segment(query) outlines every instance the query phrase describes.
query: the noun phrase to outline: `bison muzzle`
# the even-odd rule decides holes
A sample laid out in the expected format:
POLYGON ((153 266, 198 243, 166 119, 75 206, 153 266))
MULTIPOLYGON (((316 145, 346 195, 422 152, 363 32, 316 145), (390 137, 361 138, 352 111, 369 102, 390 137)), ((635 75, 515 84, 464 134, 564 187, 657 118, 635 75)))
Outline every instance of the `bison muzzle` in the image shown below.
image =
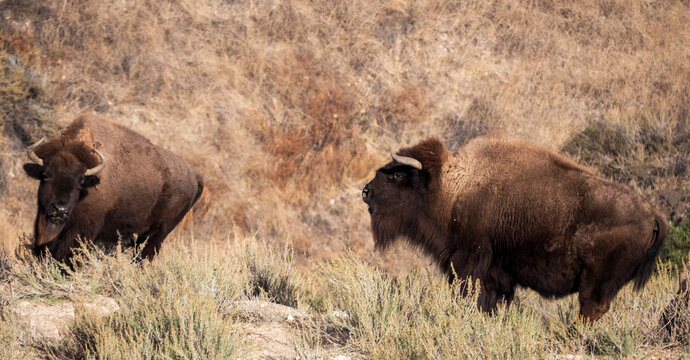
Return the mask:
POLYGON ((511 302, 516 286, 528 287, 547 297, 559 297, 578 292, 581 315, 594 322, 609 310, 611 301, 623 286, 633 279, 638 291, 648 280, 667 232, 667 222, 663 215, 647 201, 628 187, 600 178, 587 169, 547 149, 528 142, 495 136, 475 138, 452 154, 438 139, 432 138, 397 152, 389 163, 377 170, 375 178, 364 187, 362 195, 371 217, 371 225, 376 247, 383 250, 400 236, 431 256, 452 281, 455 273, 461 280, 471 279, 480 281, 479 308, 492 312, 500 301, 511 302))

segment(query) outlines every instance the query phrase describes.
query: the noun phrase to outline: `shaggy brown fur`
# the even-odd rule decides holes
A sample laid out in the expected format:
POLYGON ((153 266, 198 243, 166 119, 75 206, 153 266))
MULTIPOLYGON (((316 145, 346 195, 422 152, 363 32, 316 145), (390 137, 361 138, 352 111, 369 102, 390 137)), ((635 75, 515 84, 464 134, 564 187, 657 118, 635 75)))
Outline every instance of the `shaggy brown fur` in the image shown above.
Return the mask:
POLYGON ((199 197, 203 189, 202 179, 187 163, 174 154, 153 144, 147 139, 129 129, 96 115, 82 115, 74 120, 59 136, 35 148, 34 152, 43 162, 43 166, 32 163, 25 164, 24 169, 29 176, 41 180, 38 191, 38 206, 35 224, 34 251, 38 254, 47 248, 57 260, 66 260, 71 256, 78 237, 88 241, 117 242, 118 236, 127 239, 138 233, 140 239, 147 239, 147 243, 141 252, 143 257, 150 259, 158 252, 164 239, 190 209, 199 197), (85 171, 98 165, 101 161, 94 148, 100 151, 105 158, 105 165, 100 172, 92 176, 85 176, 85 171), (62 209, 63 218, 56 220, 57 208, 62 209))
POLYGON ((650 276, 655 259, 667 233, 667 222, 663 215, 648 202, 628 187, 602 179, 581 166, 544 148, 528 142, 498 137, 480 137, 471 141, 454 154, 449 153, 438 139, 432 138, 397 153, 421 161, 422 170, 393 161, 378 169, 375 178, 363 189, 363 199, 369 206, 375 243, 378 248, 385 248, 398 237, 403 237, 432 256, 451 279, 453 272, 461 279, 479 279, 481 286, 479 305, 482 310, 492 311, 500 300, 511 301, 516 285, 528 287, 547 297, 559 297, 578 291, 582 315, 594 322, 609 309, 610 303, 622 286, 633 278, 637 289, 642 288, 650 276))

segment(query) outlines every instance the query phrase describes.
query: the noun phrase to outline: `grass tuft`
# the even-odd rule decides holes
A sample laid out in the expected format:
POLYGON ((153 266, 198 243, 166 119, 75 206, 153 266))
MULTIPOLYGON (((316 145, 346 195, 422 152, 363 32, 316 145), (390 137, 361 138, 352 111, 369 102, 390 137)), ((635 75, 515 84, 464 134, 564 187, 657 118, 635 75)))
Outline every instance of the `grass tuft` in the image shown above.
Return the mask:
POLYGON ((41 349, 51 357, 60 358, 125 358, 136 359, 169 358, 203 359, 236 357, 239 344, 238 334, 230 329, 224 318, 218 315, 216 302, 211 298, 196 294, 183 287, 172 287, 159 293, 140 296, 127 307, 109 316, 104 317, 100 314, 89 312, 82 312, 71 327, 66 340, 47 344, 41 349))

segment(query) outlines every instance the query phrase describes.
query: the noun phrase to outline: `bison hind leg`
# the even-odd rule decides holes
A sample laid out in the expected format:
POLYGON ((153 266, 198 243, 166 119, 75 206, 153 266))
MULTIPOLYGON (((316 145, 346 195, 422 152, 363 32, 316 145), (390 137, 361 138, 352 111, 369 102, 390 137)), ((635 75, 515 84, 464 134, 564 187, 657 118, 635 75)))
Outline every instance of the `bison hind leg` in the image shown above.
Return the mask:
POLYGON ((163 241, 168 234, 172 229, 165 231, 160 225, 156 225, 149 231, 141 236, 142 239, 145 239, 145 244, 140 254, 140 260, 146 259, 150 261, 159 253, 163 241))
POLYGON ((599 319, 609 310, 612 299, 604 299, 594 300, 590 298, 582 299, 584 298, 580 297, 580 313, 581 317, 591 323, 595 322, 599 319))
POLYGON ((503 273, 497 269, 492 269, 484 279, 480 279, 480 283, 479 306, 482 311, 493 313, 501 303, 509 307, 511 304, 515 294, 515 286, 508 275, 503 273))
POLYGON ((591 323, 595 322, 605 314, 609 309, 612 301, 623 284, 617 279, 600 280, 591 272, 584 270, 582 276, 579 291, 580 314, 583 318, 591 323))
POLYGON ((147 239, 146 244, 142 250, 141 257, 150 261, 159 253, 164 240, 183 218, 187 211, 187 209, 174 219, 162 224, 155 224, 147 233, 143 234, 145 239, 147 239))

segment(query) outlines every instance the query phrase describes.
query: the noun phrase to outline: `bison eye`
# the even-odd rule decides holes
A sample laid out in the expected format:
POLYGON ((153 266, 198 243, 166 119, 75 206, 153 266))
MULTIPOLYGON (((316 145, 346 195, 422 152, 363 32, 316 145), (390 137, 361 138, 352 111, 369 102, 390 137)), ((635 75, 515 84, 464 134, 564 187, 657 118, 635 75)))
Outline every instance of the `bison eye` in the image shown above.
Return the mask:
POLYGON ((393 175, 394 180, 399 181, 401 181, 404 177, 405 174, 401 172, 395 172, 393 175))

